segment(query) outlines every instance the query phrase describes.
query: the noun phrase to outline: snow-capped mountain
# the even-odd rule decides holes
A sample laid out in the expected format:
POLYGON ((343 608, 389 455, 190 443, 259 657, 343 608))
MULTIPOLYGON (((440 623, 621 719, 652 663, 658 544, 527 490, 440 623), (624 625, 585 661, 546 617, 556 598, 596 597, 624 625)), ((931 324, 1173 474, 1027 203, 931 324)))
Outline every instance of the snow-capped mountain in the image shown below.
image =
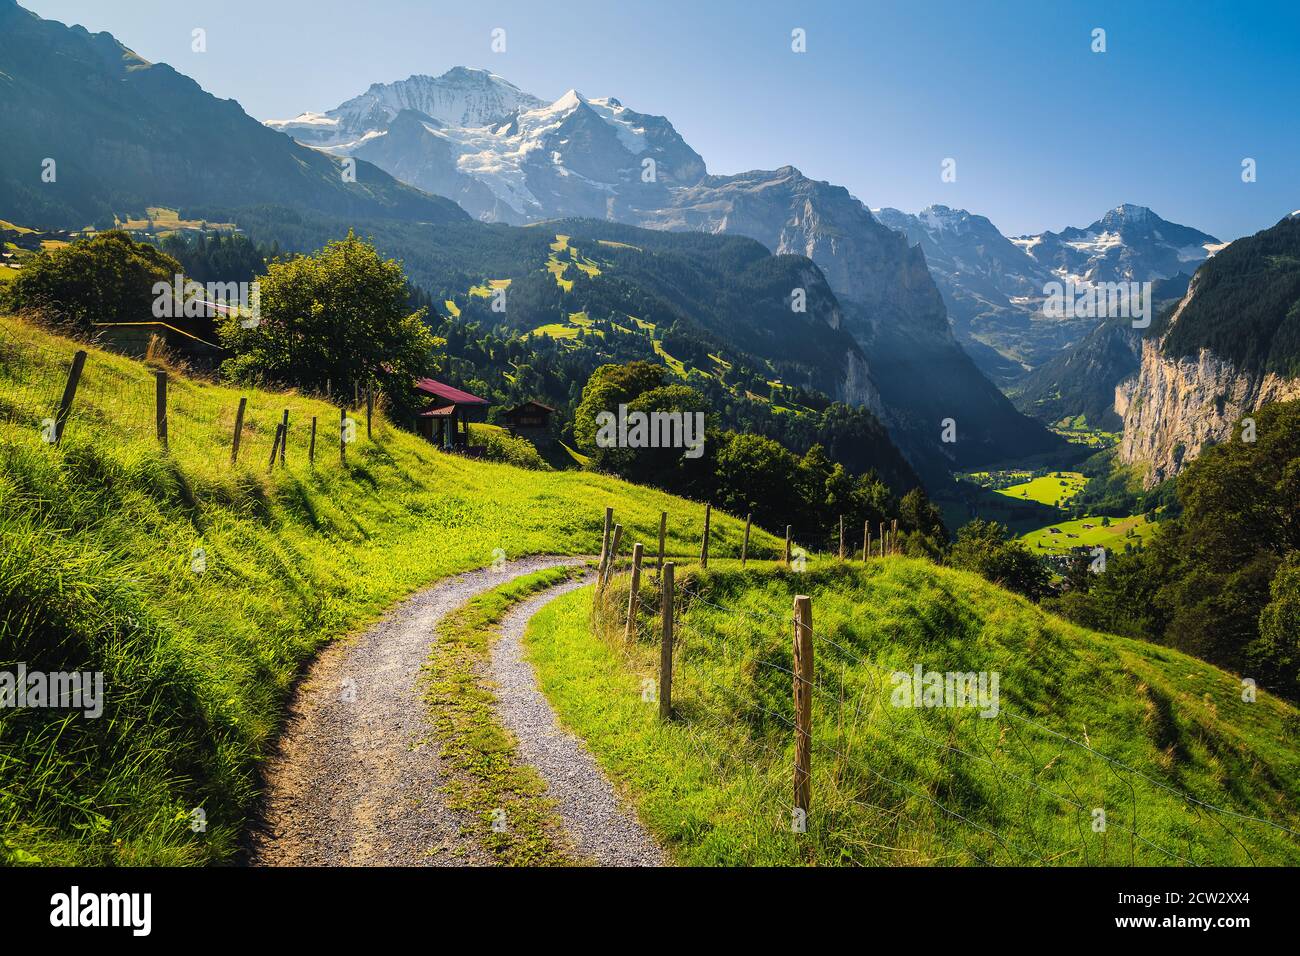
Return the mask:
POLYGON ((1017 237, 1011 240, 1030 257, 1060 278, 1084 282, 1147 281, 1170 278, 1180 273, 1191 274, 1204 261, 1225 245, 1214 237, 1193 228, 1165 221, 1145 206, 1122 204, 1106 213, 1101 219, 1082 229, 1069 227, 1061 232, 1017 237))
POLYGON ((572 89, 549 104, 484 71, 456 67, 440 77, 414 77, 400 83, 377 86, 331 111, 267 124, 307 144, 364 159, 411 185, 454 200, 478 219, 515 224, 565 217, 598 218, 661 229, 740 234, 760 241, 775 253, 796 253, 813 259, 844 306, 845 326, 864 349, 871 367, 854 371, 862 396, 878 393, 899 444, 919 468, 942 472, 956 453, 965 463, 1036 452, 1054 444, 1055 438, 1019 414, 980 373, 954 339, 941 296, 918 249, 873 217, 866 206, 842 187, 811 179, 792 167, 715 177, 665 117, 636 112, 613 98, 589 98, 572 89), (963 412, 965 441, 960 447, 938 444, 933 422, 963 412))
POLYGON ((1094 319, 1040 321, 1046 285, 1052 282, 1158 281, 1192 273, 1201 262, 1224 246, 1216 238, 1192 228, 1168 222, 1145 207, 1123 203, 1089 226, 1008 239, 985 217, 944 206, 932 206, 914 215, 887 208, 872 211, 882 223, 906 235, 910 242, 920 245, 945 301, 957 338, 988 375, 1006 386, 1017 381, 1030 370, 1083 339, 1099 322, 1094 319))
POLYGON ((292 136, 303 144, 347 152, 359 146, 365 137, 380 134, 396 115, 404 110, 415 110, 440 126, 479 127, 504 119, 521 110, 535 109, 546 105, 542 100, 520 90, 506 80, 487 71, 455 67, 438 77, 417 75, 389 84, 373 84, 368 90, 325 113, 306 112, 291 120, 269 120, 266 125, 292 136))
POLYGON ((664 118, 637 113, 613 98, 590 99, 572 89, 550 104, 485 71, 456 67, 439 77, 418 76, 388 85, 375 84, 365 93, 324 114, 306 113, 292 120, 267 122, 304 143, 367 160, 424 190, 453 198, 478 219, 519 224, 540 219, 575 216, 631 220, 614 206, 658 207, 667 200, 666 188, 697 182, 705 175, 705 164, 664 118))

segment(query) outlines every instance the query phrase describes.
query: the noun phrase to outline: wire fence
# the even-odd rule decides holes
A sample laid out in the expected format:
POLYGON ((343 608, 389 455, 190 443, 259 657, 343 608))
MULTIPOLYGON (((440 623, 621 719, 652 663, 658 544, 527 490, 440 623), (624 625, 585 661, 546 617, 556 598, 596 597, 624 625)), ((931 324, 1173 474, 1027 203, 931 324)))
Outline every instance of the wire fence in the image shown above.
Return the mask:
POLYGON ((347 450, 385 424, 371 413, 375 404, 360 390, 342 411, 307 403, 332 401, 325 396, 303 394, 279 395, 257 391, 220 404, 214 403, 208 384, 170 372, 165 356, 145 355, 149 373, 143 376, 138 366, 103 360, 95 353, 79 352, 71 357, 15 330, 0 329, 0 421, 29 431, 50 445, 94 437, 120 447, 159 448, 180 460, 203 467, 290 468, 345 461, 347 450))
MULTIPOLYGON (((906 864, 1055 865, 1251 865, 1279 859, 1300 860, 1300 832, 1282 822, 1206 799, 1097 745, 1001 703, 993 721, 973 708, 899 706, 895 696, 903 672, 864 656, 850 632, 806 628, 818 667, 810 680, 799 673, 801 625, 797 607, 784 614, 757 606, 736 607, 708 591, 708 578, 690 571, 657 575, 652 555, 639 568, 606 537, 593 603, 595 632, 626 647, 663 650, 656 691, 670 696, 668 724, 717 780, 752 776, 764 808, 760 825, 771 836, 816 834, 820 849, 839 838, 851 862, 906 864), (811 755, 816 796, 800 795, 799 739, 811 755)), ((823 553, 839 553, 839 529, 822 539, 823 553)), ((885 528, 886 553, 893 553, 893 528, 885 528)))

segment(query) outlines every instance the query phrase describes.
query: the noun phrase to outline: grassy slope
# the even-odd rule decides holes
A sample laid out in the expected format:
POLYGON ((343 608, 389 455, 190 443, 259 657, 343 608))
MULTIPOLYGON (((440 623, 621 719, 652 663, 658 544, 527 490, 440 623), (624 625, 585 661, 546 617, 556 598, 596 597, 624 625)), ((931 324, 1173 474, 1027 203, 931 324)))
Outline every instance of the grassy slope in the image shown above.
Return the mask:
POLYGON ((1088 482, 1080 472, 1057 472, 998 490, 997 493, 1009 497, 1028 500, 1048 505, 1054 505, 1058 502, 1064 507, 1088 482))
MULTIPOLYGON (((510 558, 530 553, 596 551, 606 503, 629 528, 624 541, 655 541, 660 509, 669 511, 670 551, 693 552, 702 526, 703 506, 609 478, 576 472, 543 473, 442 455, 421 439, 378 422, 373 443, 361 425, 344 469, 337 454, 337 410, 311 398, 227 388, 174 376, 170 387, 172 455, 161 453, 148 427, 154 383, 142 364, 92 349, 73 416, 60 449, 41 442, 38 423, 52 412, 75 345, 0 317, 0 349, 22 342, 40 350, 18 380, 0 361, 0 669, 103 670, 107 702, 103 718, 94 721, 52 710, 0 710, 0 859, 38 859, 47 863, 195 863, 229 858, 256 791, 258 760, 272 742, 293 677, 322 643, 367 623, 398 599, 443 576, 490 563, 498 547, 510 558), (287 469, 265 473, 272 430, 287 406, 291 423, 287 469), (227 463, 234 413, 241 394, 250 397, 239 469, 227 463), (315 471, 306 461, 306 425, 314 414, 322 424, 315 471), (191 832, 189 813, 200 806, 208 816, 206 832, 191 832), (196 548, 207 553, 204 573, 193 571, 196 548)), ((733 546, 744 525, 715 512, 712 528, 733 546)), ((777 540, 759 531, 758 548, 774 552, 777 540)))
MULTIPOLYGON (((534 618, 527 641, 542 684, 564 722, 583 737, 609 773, 629 792, 645 822, 685 864, 1055 864, 1300 863, 1300 840, 1267 826, 1205 811, 1010 714, 1032 719, 1202 800, 1300 829, 1300 757, 1290 743, 1300 731, 1298 711, 1261 692, 1256 703, 1243 703, 1238 678, 1177 652, 1074 627, 969 574, 904 558, 842 568, 824 566, 801 575, 769 570, 682 575, 686 587, 730 613, 684 597, 674 696, 678 718, 663 725, 641 695, 643 680, 656 674, 657 624, 648 612, 635 645, 591 636, 592 593, 589 587, 555 601, 534 618), (813 807, 806 835, 791 833, 791 599, 796 592, 812 595, 818 690, 814 695, 813 807), (928 670, 999 671, 1001 711, 984 720, 970 710, 891 707, 891 672, 919 662, 928 670), (1094 808, 1107 812, 1106 831, 1093 832, 1094 808)), ((613 619, 627 597, 625 584, 612 590, 613 619)))
POLYGON ((1103 546, 1112 550, 1122 550, 1126 543, 1139 544, 1153 533, 1155 525, 1148 522, 1143 514, 1124 518, 1112 518, 1109 527, 1102 526, 1100 517, 1092 517, 1054 523, 1024 536, 1020 539, 1034 552, 1043 554, 1064 553, 1073 547, 1085 546, 1090 547, 1103 546), (1058 529, 1062 534, 1054 535, 1050 534, 1051 527, 1058 529), (1126 536, 1131 528, 1135 534, 1131 537, 1126 536), (1090 530, 1083 525, 1093 525, 1090 530))

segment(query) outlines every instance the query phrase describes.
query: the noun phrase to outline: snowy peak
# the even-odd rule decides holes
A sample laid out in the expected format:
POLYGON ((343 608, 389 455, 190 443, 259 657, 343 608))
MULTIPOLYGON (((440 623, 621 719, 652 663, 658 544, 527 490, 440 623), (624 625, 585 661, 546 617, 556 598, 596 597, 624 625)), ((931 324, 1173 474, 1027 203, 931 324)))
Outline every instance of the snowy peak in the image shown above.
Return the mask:
POLYGON ((1144 226, 1149 221, 1153 219, 1164 222, 1148 208, 1140 205, 1124 203, 1107 212, 1094 226, 1099 225, 1109 228, 1119 229, 1129 225, 1144 226))
POLYGON ((375 109, 393 115, 403 109, 413 109, 447 125, 463 127, 480 127, 519 110, 533 109, 544 105, 543 101, 520 90, 503 78, 484 70, 455 67, 438 77, 417 75, 389 84, 374 84, 364 93, 343 104, 330 114, 341 118, 370 116, 375 109))
POLYGON ((564 216, 609 216, 622 204, 662 205, 666 187, 694 184, 707 175, 703 160, 685 143, 665 117, 636 113, 614 98, 589 98, 573 88, 549 103, 484 70, 456 67, 437 77, 417 75, 395 83, 375 85, 327 113, 305 113, 292 120, 266 123, 307 145, 368 160, 419 188, 454 198, 480 219, 517 223, 564 216))
POLYGON ((331 148, 346 152, 360 144, 368 134, 381 133, 398 113, 408 109, 423 114, 438 125, 476 129, 506 118, 519 111, 536 109, 546 105, 544 101, 520 90, 503 78, 484 70, 455 67, 440 76, 414 75, 404 80, 386 84, 374 83, 363 93, 324 113, 305 113, 291 120, 268 120, 265 125, 290 135, 306 145, 331 148))
POLYGON ((1047 232, 1034 236, 1023 236, 1012 240, 1030 256, 1060 278, 1083 282, 1152 281, 1194 271, 1199 264, 1224 246, 1216 238, 1193 228, 1166 221, 1147 207, 1126 203, 1116 207, 1085 228, 1069 227, 1059 233, 1047 232))

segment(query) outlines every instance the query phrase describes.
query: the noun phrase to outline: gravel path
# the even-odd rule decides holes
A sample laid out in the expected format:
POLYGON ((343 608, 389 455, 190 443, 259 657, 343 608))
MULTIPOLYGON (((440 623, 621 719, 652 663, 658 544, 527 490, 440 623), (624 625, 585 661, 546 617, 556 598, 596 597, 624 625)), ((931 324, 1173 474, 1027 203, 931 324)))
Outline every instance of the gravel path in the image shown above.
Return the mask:
POLYGON ((564 583, 518 605, 502 620, 499 638, 492 646, 491 673, 497 685, 498 715, 518 740, 521 759, 535 768, 547 783, 547 795, 557 803, 557 811, 578 851, 600 866, 660 866, 666 864, 662 850, 615 793, 611 785, 579 738, 561 727, 549 703, 538 688, 532 665, 524 658, 523 635, 528 621, 547 603, 587 582, 582 579, 564 583))
POLYGON ((277 753, 267 762, 262 812, 250 832, 249 862, 254 865, 466 865, 492 862, 471 836, 462 836, 462 820, 443 806, 439 788, 444 784, 435 747, 421 743, 428 735, 426 708, 417 681, 441 618, 475 596, 517 577, 546 567, 577 563, 575 558, 534 557, 507 563, 502 571, 480 570, 446 579, 405 601, 364 633, 326 646, 295 691, 277 753))

